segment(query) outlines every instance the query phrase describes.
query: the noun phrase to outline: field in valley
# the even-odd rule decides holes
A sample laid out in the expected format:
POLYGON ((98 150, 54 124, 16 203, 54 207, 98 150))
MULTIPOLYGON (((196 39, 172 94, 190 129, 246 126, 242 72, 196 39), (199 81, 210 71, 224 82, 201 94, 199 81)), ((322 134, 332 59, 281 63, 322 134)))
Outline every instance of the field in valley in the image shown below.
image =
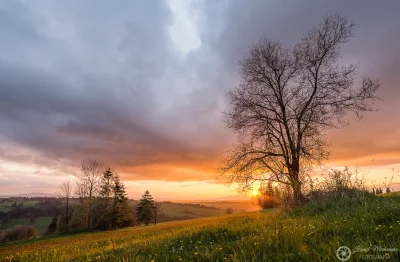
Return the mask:
POLYGON ((151 226, 134 227, 113 231, 44 237, 34 240, 0 245, 0 261, 6 261, 338 261, 336 253, 339 247, 347 245, 353 252, 350 262, 363 260, 362 256, 371 255, 379 256, 387 261, 398 261, 400 257, 397 250, 400 246, 400 197, 395 195, 383 197, 367 194, 365 196, 345 202, 337 201, 328 201, 307 205, 300 209, 295 209, 288 213, 278 210, 258 211, 181 221, 169 222, 151 226))
MULTIPOLYGON (((159 221, 164 221, 183 220, 207 217, 217 216, 225 214, 225 209, 229 207, 233 209, 235 213, 249 211, 259 209, 249 201, 207 201, 199 202, 195 201, 173 202, 166 202, 160 202, 160 212, 159 221)), ((32 220, 28 217, 9 218, 5 223, 0 220, 0 230, 4 230, 8 228, 12 228, 18 225, 32 225, 37 228, 40 234, 44 234, 53 217, 51 216, 41 216, 37 217, 32 220)), ((37 206, 40 201, 33 201, 28 198, 18 198, 0 204, 0 211, 7 212, 13 209, 12 205, 16 202, 16 206, 21 203, 23 207, 37 206)), ((133 212, 138 201, 131 201, 133 212)), ((76 201, 73 199, 72 204, 74 205, 76 201)))

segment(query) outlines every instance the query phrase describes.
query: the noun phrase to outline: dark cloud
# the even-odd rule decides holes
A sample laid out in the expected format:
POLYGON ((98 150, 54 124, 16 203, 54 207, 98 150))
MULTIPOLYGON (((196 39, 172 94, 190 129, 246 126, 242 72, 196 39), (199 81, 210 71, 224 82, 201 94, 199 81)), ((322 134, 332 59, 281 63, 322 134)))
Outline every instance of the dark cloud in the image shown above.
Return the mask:
POLYGON ((182 57, 168 33, 174 19, 166 1, 122 1, 117 4, 111 1, 76 1, 54 2, 5 1, 0 4, 0 100, 0 142, 12 142, 13 153, 9 147, 0 147, 0 160, 46 167, 68 173, 85 157, 97 158, 114 165, 128 179, 157 179, 177 181, 214 179, 220 154, 232 145, 234 138, 222 123, 221 112, 228 107, 224 94, 238 82, 238 61, 259 36, 267 36, 287 44, 294 44, 303 33, 316 24, 328 13, 341 12, 356 24, 355 36, 349 44, 343 47, 343 62, 360 62, 360 74, 382 79, 381 95, 386 101, 378 105, 381 111, 367 115, 365 121, 356 123, 344 129, 328 132, 337 161, 364 162, 369 158, 378 158, 381 164, 395 163, 400 149, 398 112, 400 102, 398 85, 400 32, 399 1, 351 1, 320 2, 310 1, 273 2, 263 1, 207 1, 196 1, 192 6, 200 15, 197 28, 201 46, 182 57), (385 132, 385 141, 378 137, 385 132))

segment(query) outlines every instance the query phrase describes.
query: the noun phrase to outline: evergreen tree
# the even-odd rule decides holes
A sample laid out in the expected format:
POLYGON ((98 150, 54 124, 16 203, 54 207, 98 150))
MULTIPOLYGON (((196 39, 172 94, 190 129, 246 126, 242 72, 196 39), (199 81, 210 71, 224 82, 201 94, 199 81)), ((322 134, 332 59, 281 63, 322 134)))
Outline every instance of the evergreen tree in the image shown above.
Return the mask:
POLYGON ((54 216, 51 222, 48 227, 47 232, 50 233, 55 233, 57 231, 58 223, 58 215, 54 216))
POLYGON ((97 206, 97 215, 98 219, 97 223, 97 228, 104 229, 110 229, 112 226, 112 217, 114 216, 113 211, 112 200, 115 176, 109 167, 104 174, 101 180, 99 197, 99 202, 97 206))
POLYGON ((104 230, 111 229, 115 229, 123 227, 131 226, 133 223, 133 213, 129 206, 128 200, 125 188, 123 183, 118 175, 113 173, 110 168, 106 170, 101 180, 99 196, 97 207, 95 211, 96 213, 91 217, 96 218, 96 227, 104 230))
POLYGON ((113 210, 112 223, 113 228, 118 228, 125 227, 133 225, 133 213, 129 206, 127 195, 124 184, 120 179, 118 175, 115 175, 114 178, 113 194, 114 194, 113 210))
POLYGON ((154 201, 148 190, 147 189, 145 193, 142 197, 137 208, 137 220, 139 224, 144 223, 147 227, 155 218, 155 206, 154 201))

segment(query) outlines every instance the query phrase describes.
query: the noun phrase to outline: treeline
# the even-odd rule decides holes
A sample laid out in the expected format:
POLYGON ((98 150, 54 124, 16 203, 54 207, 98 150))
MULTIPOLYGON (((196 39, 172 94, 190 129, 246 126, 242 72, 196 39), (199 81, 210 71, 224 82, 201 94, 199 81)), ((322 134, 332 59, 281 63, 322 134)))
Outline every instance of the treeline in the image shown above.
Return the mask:
POLYGON ((133 225, 133 213, 128 204, 128 200, 124 185, 119 176, 112 168, 105 165, 99 161, 90 159, 82 162, 80 170, 75 175, 77 179, 75 185, 69 180, 61 184, 59 189, 58 196, 63 200, 60 214, 54 217, 48 231, 51 233, 58 231, 67 231, 71 229, 114 229, 133 225), (71 197, 78 200, 71 206, 71 197))
POLYGON ((1 203, 11 202, 9 211, 0 211, 0 224, 7 223, 10 219, 21 218, 29 218, 33 220, 40 216, 46 217, 58 215, 61 204, 61 199, 49 198, 45 199, 39 198, 41 199, 36 199, 31 201, 40 201, 33 205, 26 205, 19 199, 12 199, 16 201, 14 203, 9 199, 4 199, 1 203))
POLYGON ((75 184, 70 180, 66 181, 60 185, 58 195, 62 201, 61 212, 54 217, 48 229, 48 233, 60 232, 79 229, 94 229, 107 230, 143 224, 148 225, 153 222, 156 223, 157 209, 154 201, 147 190, 136 208, 131 205, 127 196, 125 186, 119 175, 112 167, 108 166, 97 160, 88 159, 82 162, 80 170, 74 174, 77 179, 75 184))

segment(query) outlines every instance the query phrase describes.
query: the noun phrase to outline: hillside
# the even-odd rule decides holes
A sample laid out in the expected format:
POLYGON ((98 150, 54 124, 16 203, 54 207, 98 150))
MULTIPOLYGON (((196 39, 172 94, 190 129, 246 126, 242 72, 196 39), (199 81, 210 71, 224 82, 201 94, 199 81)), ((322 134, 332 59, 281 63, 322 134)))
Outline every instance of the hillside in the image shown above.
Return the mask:
POLYGON ((339 247, 347 245, 353 252, 351 261, 363 260, 368 255, 391 261, 398 261, 400 258, 398 250, 400 246, 400 198, 396 196, 379 197, 372 195, 367 195, 360 198, 344 202, 332 201, 310 204, 300 209, 296 209, 288 213, 276 210, 260 211, 183 221, 168 222, 146 227, 142 226, 113 231, 60 236, 56 237, 44 237, 40 239, 0 246, 0 260, 5 261, 155 261, 322 261, 338 261, 336 254, 339 247))
MULTIPOLYGON (((46 198, 38 197, 34 198, 20 197, 6 198, 0 200, 0 231, 20 225, 32 225, 39 230, 40 234, 44 234, 52 219, 60 208, 61 203, 55 198, 46 198)), ((227 207, 233 208, 235 213, 254 210, 258 207, 253 205, 248 201, 223 201, 195 202, 195 201, 183 203, 166 201, 158 203, 160 208, 157 220, 159 222, 163 222, 179 220, 183 220, 221 215, 224 214, 227 207)), ((136 209, 138 201, 130 200, 132 211, 133 213, 136 209)), ((72 208, 77 204, 76 200, 72 198, 71 203, 72 208)))

